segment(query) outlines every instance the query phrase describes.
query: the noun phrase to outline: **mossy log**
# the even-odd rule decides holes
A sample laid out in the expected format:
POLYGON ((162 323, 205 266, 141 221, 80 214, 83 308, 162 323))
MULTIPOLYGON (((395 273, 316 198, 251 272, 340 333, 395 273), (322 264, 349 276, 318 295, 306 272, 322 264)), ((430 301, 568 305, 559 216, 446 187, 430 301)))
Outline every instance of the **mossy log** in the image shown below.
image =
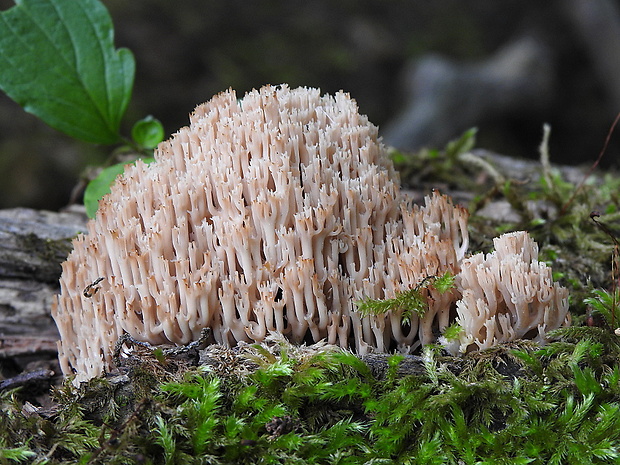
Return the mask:
POLYGON ((50 314, 52 296, 58 292, 58 281, 61 271, 60 263, 64 261, 71 248, 71 240, 77 233, 85 230, 86 217, 81 208, 59 213, 21 208, 0 210, 0 360, 27 358, 32 358, 43 353, 55 356, 58 333, 50 314))

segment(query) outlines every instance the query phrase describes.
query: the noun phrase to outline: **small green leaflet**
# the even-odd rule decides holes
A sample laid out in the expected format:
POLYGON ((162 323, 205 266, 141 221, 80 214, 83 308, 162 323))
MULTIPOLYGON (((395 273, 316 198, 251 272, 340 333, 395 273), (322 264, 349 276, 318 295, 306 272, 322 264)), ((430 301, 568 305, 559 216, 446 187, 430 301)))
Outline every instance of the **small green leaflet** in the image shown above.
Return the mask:
MULTIPOLYGON (((88 184, 85 190, 83 199, 87 214, 89 218, 94 218, 96 214, 99 204, 99 200, 111 190, 111 186, 117 177, 124 172, 125 166, 129 163, 119 163, 103 169, 99 175, 88 184)), ((154 158, 143 158, 142 161, 148 163, 154 161, 154 158)))
POLYGON ((17 0, 14 6, 0 13, 0 88, 27 111, 35 115, 54 128, 72 137, 92 143, 111 144, 119 141, 120 123, 131 97, 135 71, 135 63, 132 53, 127 49, 115 49, 113 25, 109 13, 99 0, 17 0))
POLYGON ((135 123, 131 131, 132 139, 143 148, 148 149, 154 149, 164 138, 164 129, 162 123, 151 115, 150 115, 135 123))

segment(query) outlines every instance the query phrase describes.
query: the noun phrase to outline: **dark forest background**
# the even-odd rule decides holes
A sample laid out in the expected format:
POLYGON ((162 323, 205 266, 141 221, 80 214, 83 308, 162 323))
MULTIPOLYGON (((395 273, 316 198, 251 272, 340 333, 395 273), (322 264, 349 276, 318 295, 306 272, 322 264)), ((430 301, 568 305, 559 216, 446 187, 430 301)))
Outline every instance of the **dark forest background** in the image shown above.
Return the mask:
MULTIPOLYGON (((268 83, 320 87, 323 92, 349 91, 369 119, 379 126, 387 141, 407 151, 426 145, 441 146, 470 126, 478 126, 478 146, 511 156, 535 158, 542 134, 542 125, 546 122, 552 125, 551 158, 558 163, 589 164, 596 158, 620 105, 620 5, 614 0, 560 0, 543 2, 532 0, 436 0, 432 2, 396 0, 372 1, 346 0, 280 1, 214 0, 102 0, 111 13, 115 25, 117 46, 131 48, 138 64, 133 99, 125 120, 125 133, 135 121, 150 113, 162 121, 169 135, 188 122, 187 116, 197 104, 232 86, 240 94, 268 83), (428 127, 408 139, 407 114, 413 108, 418 116, 410 118, 414 124, 440 107, 435 117, 424 120, 428 127)), ((49 128, 1 94, 0 99, 0 208, 23 206, 56 210, 68 204, 72 189, 87 166, 103 163, 112 149, 75 142, 49 128)), ((613 142, 605 159, 606 166, 616 165, 620 143, 613 142)), ((13 2, 1 0, 0 8, 9 8, 13 2)))

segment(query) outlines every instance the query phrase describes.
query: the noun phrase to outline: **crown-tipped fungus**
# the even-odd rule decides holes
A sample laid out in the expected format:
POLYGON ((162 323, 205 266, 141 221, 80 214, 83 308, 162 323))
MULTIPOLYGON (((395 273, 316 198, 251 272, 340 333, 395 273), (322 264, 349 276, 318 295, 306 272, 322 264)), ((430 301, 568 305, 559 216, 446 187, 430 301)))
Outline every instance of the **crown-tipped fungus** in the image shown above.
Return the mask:
POLYGON ((453 341, 444 341, 449 351, 453 353, 485 349, 503 342, 513 341, 517 339, 532 339, 538 342, 544 342, 548 331, 570 323, 570 316, 568 309, 568 290, 553 282, 551 269, 544 263, 538 261, 538 246, 525 231, 505 234, 494 239, 495 251, 487 255, 479 253, 462 261, 458 287, 462 290, 462 299, 457 302, 457 314, 456 321, 462 329, 458 338, 453 341))
POLYGON ((460 295, 458 290, 442 294, 431 288, 422 290, 430 305, 423 317, 412 316, 410 325, 402 325, 399 312, 361 318, 354 303, 364 298, 382 299, 411 288, 427 276, 458 272, 468 246, 467 212, 436 192, 425 199, 424 206, 412 206, 400 194, 397 177, 375 128, 346 93, 322 96, 317 89, 266 86, 238 100, 233 91, 224 92, 194 110, 189 123, 156 149, 154 164, 139 163, 127 168, 101 203, 96 219, 88 223, 88 233, 74 239, 74 249, 63 266, 60 294, 51 311, 60 331, 59 356, 64 374, 76 373, 76 383, 111 369, 113 346, 123 332, 146 342, 184 344, 198 338, 202 328, 210 327, 216 341, 229 346, 241 341, 261 341, 271 332, 278 331, 294 342, 326 340, 362 353, 372 350, 410 352, 422 344, 435 341, 440 331, 450 323, 450 313, 460 295))

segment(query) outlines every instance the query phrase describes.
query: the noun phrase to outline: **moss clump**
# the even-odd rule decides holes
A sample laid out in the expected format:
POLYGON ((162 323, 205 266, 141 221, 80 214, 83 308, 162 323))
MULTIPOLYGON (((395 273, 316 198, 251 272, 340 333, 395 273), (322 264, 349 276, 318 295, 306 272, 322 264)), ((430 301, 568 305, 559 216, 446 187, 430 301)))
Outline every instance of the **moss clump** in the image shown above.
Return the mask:
POLYGON ((425 278, 413 288, 402 292, 397 292, 394 298, 381 300, 369 299, 365 299, 357 303, 358 309, 362 316, 375 315, 381 315, 390 311, 397 312, 402 312, 401 316, 403 324, 410 324, 411 317, 415 315, 422 317, 428 309, 428 301, 421 291, 429 286, 437 290, 442 294, 454 288, 455 275, 448 271, 440 276, 428 276, 425 278))
POLYGON ((488 252, 492 247, 492 238, 509 231, 527 230, 540 247, 540 258, 554 269, 554 278, 571 290, 571 311, 579 324, 586 317, 587 299, 595 288, 607 288, 613 285, 612 267, 617 266, 618 256, 613 256, 616 245, 613 236, 618 237, 617 223, 620 218, 620 175, 612 172, 602 173, 586 169, 561 169, 550 164, 552 156, 549 152, 550 129, 545 127, 540 150, 540 161, 526 163, 519 160, 510 160, 513 169, 507 165, 501 170, 495 164, 507 162, 484 151, 475 149, 475 130, 470 130, 441 150, 424 149, 417 153, 406 154, 394 151, 393 158, 405 186, 448 189, 457 200, 468 203, 470 236, 474 250, 488 252), (508 214, 503 209, 493 210, 493 214, 479 215, 491 204, 508 206, 508 214), (591 218, 593 212, 597 212, 596 218, 608 231, 601 229, 591 218), (512 178, 514 170, 518 173, 519 179, 512 178))
POLYGON ((457 359, 441 355, 440 348, 426 347, 414 375, 401 374, 403 356, 387 356, 388 370, 379 378, 357 356, 329 346, 299 348, 280 340, 264 346, 244 346, 234 350, 211 346, 202 352, 207 363, 166 374, 159 369, 157 378, 141 376, 139 370, 92 381, 78 390, 68 384, 56 392, 56 413, 25 413, 17 401, 17 392, 4 393, 1 398, 0 463, 28 462, 53 464, 94 463, 200 464, 311 463, 333 464, 400 463, 422 464, 499 463, 616 463, 620 456, 620 343, 614 334, 601 328, 575 327, 555 331, 556 340, 542 348, 530 342, 515 343, 457 359), (230 363, 238 369, 220 373, 218 367, 230 363))

